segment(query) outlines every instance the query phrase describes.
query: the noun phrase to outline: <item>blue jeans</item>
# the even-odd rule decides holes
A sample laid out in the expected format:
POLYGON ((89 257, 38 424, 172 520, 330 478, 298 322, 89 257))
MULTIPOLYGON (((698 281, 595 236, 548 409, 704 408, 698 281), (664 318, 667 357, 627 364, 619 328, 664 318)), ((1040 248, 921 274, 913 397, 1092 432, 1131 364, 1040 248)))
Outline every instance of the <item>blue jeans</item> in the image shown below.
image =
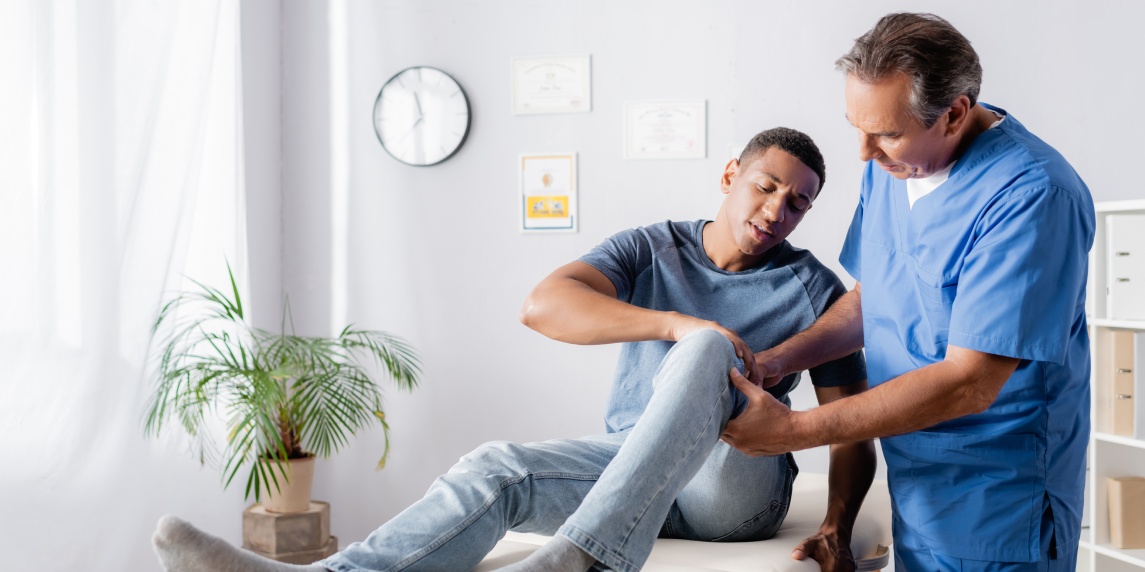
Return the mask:
POLYGON ((524 444, 497 442, 485 444, 461 459, 449 472, 436 480, 425 496, 360 542, 319 563, 336 572, 367 570, 453 571, 473 569, 508 530, 564 535, 609 568, 626 572, 640 570, 658 536, 713 541, 741 541, 765 539, 775 534, 786 515, 796 468, 789 456, 748 457, 718 440, 725 423, 746 406, 746 398, 727 380, 730 367, 742 367, 730 342, 715 330, 702 330, 685 337, 667 354, 655 376, 653 396, 635 428, 625 432, 524 444))

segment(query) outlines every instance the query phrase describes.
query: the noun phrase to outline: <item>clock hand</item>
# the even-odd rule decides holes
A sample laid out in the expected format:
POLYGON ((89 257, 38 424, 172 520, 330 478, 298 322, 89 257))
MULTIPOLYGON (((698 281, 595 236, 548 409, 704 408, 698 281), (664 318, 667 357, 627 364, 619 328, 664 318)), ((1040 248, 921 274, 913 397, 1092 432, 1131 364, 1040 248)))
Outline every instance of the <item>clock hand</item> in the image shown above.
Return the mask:
POLYGON ((395 145, 399 144, 411 133, 415 130, 418 125, 423 121, 423 117, 419 117, 410 128, 410 129, 405 132, 396 142, 395 140, 395 145))
POLYGON ((419 120, 424 114, 424 113, 420 104, 420 100, 417 92, 413 92, 415 102, 419 116, 419 120))

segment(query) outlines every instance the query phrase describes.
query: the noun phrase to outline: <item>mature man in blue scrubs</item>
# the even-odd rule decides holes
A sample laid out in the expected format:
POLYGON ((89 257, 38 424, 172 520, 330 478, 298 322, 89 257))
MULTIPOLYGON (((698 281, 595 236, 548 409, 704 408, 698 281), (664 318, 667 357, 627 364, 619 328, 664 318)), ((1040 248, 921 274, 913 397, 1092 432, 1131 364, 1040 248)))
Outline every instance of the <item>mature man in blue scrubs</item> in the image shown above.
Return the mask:
POLYGON ((860 157, 866 164, 860 200, 839 260, 859 283, 809 329, 777 347, 755 355, 764 387, 786 374, 846 354, 865 344, 871 390, 806 412, 793 412, 734 371, 731 378, 749 397, 749 408, 726 427, 724 440, 750 454, 770 454, 881 436, 895 513, 894 530, 896 565, 900 570, 1072 570, 1076 566, 1089 422, 1089 346, 1084 308, 1088 253, 1096 226, 1092 200, 1086 185, 1062 156, 1003 109, 976 102, 983 71, 969 41, 946 21, 931 14, 891 14, 882 19, 835 63, 846 75, 846 117, 858 133, 860 157))

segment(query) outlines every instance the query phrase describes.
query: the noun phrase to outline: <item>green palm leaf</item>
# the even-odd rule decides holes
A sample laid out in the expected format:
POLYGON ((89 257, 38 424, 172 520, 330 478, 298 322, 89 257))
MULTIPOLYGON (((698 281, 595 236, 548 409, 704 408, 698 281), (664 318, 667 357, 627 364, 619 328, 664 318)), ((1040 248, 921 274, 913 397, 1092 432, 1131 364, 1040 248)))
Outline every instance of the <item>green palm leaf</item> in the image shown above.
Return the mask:
POLYGON ((285 474, 284 460, 311 454, 326 458, 342 449, 357 432, 377 422, 382 428, 386 443, 378 467, 383 467, 390 448, 389 428, 382 407, 382 387, 368 365, 378 369, 400 389, 411 390, 419 384, 420 362, 415 350, 403 340, 384 332, 345 328, 335 337, 305 337, 286 333, 290 305, 283 307, 283 330, 277 334, 247 325, 237 282, 229 265, 230 294, 193 280, 194 289, 176 295, 162 306, 152 327, 152 346, 156 349, 152 392, 147 401, 143 422, 145 436, 156 437, 172 422, 191 438, 193 454, 203 462, 213 461, 217 447, 221 444, 221 473, 225 489, 244 468, 248 471, 244 495, 257 501, 271 486, 277 490, 285 474), (218 444, 209 431, 210 420, 221 413, 225 416, 226 436, 218 444))

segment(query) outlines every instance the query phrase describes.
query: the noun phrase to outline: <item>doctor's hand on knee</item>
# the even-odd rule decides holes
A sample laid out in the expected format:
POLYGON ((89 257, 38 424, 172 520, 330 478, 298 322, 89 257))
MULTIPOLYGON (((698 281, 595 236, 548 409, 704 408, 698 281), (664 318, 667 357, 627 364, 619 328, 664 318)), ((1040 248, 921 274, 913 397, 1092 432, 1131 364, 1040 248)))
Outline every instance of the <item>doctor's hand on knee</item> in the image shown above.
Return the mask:
POLYGON ((748 403, 742 413, 728 422, 721 436, 722 440, 742 452, 751 456, 777 455, 803 448, 796 440, 796 417, 801 413, 793 411, 766 391, 752 383, 733 368, 729 373, 732 383, 746 396, 748 403))

